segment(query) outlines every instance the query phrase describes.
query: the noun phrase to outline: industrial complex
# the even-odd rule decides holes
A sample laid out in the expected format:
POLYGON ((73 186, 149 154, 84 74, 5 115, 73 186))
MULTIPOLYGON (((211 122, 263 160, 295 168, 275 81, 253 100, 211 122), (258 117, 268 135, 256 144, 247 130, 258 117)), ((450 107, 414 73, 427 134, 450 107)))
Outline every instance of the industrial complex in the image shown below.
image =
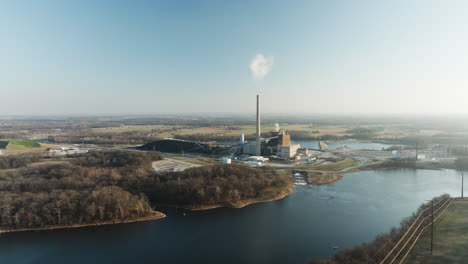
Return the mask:
POLYGON ((269 160, 284 161, 309 157, 310 153, 308 149, 302 147, 298 144, 291 144, 291 133, 280 129, 278 124, 276 124, 276 129, 269 132, 269 137, 261 138, 261 117, 260 96, 256 95, 256 132, 254 141, 245 141, 245 134, 240 134, 238 144, 225 145, 168 138, 151 142, 140 147, 143 150, 152 150, 171 153, 185 154, 194 153, 208 155, 218 157, 225 163, 230 163, 232 159, 250 161, 252 165, 261 165, 261 163, 269 160))

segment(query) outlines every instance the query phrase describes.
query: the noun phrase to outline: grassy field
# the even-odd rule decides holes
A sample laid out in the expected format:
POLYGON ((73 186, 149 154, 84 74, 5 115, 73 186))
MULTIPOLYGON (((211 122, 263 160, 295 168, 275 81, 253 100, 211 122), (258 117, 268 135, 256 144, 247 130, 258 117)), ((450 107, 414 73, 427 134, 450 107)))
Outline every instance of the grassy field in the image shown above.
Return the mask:
POLYGON ((10 143, 7 147, 3 152, 4 154, 9 155, 14 155, 28 153, 42 154, 47 148, 54 148, 59 147, 56 145, 48 144, 33 142, 35 141, 23 140, 11 140, 1 139, 0 141, 10 141, 10 143))
POLYGON ((327 172, 321 171, 308 171, 307 183, 311 184, 320 185, 325 184, 329 184, 337 181, 341 179, 342 177, 340 173, 331 171, 325 171, 327 172))
POLYGON ((431 231, 429 227, 418 241, 407 259, 406 263, 411 264, 434 264, 457 263, 468 263, 468 199, 462 200, 454 201, 444 214, 435 224, 434 239, 434 255, 431 257, 430 250, 431 231))
POLYGON ((28 148, 39 148, 40 146, 40 144, 36 142, 27 140, 8 139, 2 139, 1 141, 3 141, 10 142, 8 146, 7 147, 8 150, 12 150, 28 148))
POLYGON ((308 177, 307 175, 307 180, 309 184, 313 184, 318 185, 334 183, 342 178, 341 174, 345 172, 344 170, 351 167, 358 165, 358 164, 354 159, 350 158, 346 158, 346 159, 333 163, 322 165, 310 166, 306 166, 296 167, 299 169, 307 171, 308 177))

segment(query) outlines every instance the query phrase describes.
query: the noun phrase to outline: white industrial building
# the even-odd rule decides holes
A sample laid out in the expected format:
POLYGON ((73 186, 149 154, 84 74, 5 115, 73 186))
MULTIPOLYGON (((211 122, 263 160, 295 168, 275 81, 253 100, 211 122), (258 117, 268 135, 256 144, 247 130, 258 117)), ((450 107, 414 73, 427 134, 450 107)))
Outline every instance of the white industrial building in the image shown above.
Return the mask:
POLYGON ((284 158, 293 158, 296 154, 298 150, 301 146, 298 144, 292 144, 288 146, 283 146, 279 145, 278 148, 278 156, 284 158))
POLYGON ((223 157, 222 160, 222 164, 231 164, 232 161, 230 157, 223 157))

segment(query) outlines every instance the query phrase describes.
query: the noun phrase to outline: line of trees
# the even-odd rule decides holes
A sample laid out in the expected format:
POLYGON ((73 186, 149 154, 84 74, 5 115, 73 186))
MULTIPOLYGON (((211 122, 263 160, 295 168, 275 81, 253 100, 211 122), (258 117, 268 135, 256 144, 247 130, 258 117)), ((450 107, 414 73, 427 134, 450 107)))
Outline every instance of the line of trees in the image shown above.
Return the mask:
POLYGON ((87 154, 81 156, 71 161, 76 165, 88 167, 142 167, 147 166, 153 161, 161 160, 162 158, 159 152, 154 151, 152 152, 126 151, 92 151, 87 154))
POLYGON ((221 204, 228 204, 237 202, 240 200, 257 198, 262 195, 262 191, 269 187, 276 190, 282 188, 274 188, 284 186, 288 183, 289 179, 280 175, 274 170, 270 168, 253 168, 243 165, 214 165, 216 166, 192 168, 181 172, 168 172, 160 174, 155 174, 149 179, 152 181, 144 186, 142 191, 148 195, 155 203, 175 205, 190 206, 221 204))
POLYGON ((150 205, 147 199, 144 195, 133 195, 119 187, 115 186, 108 186, 78 191, 73 189, 59 189, 48 192, 16 192, 0 191, 0 229, 13 229, 36 228, 60 225, 86 224, 104 221, 109 221, 124 220, 146 215, 151 209, 150 205))
POLYGON ((26 165, 31 163, 39 161, 42 157, 40 155, 28 154, 26 155, 22 155, 4 156, 0 156, 0 169, 9 169, 18 168, 26 165))

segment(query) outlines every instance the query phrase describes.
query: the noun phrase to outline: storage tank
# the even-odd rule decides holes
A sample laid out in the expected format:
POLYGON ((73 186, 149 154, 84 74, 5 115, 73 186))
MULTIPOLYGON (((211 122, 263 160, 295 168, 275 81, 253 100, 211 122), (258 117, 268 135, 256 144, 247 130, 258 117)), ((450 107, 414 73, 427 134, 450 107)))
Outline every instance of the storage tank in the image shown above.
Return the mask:
POLYGON ((222 164, 231 164, 231 158, 227 157, 223 157, 222 160, 222 164))
POLYGON ((240 144, 243 145, 245 141, 245 137, 243 133, 241 134, 240 135, 240 144))

